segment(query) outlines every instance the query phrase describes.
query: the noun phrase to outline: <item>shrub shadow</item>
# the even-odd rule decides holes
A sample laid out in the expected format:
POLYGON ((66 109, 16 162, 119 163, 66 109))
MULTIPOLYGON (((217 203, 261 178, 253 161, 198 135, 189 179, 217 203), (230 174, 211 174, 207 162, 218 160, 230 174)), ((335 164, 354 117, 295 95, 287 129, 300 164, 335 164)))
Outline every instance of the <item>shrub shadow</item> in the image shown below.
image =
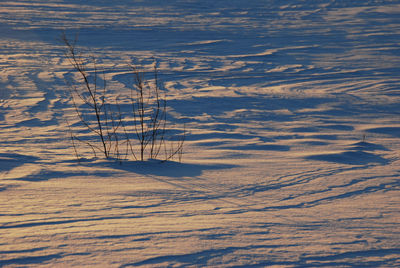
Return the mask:
POLYGON ((172 161, 168 161, 164 162, 157 160, 150 159, 146 161, 132 161, 112 162, 108 162, 102 161, 103 165, 119 170, 126 171, 138 174, 160 176, 177 178, 180 177, 195 177, 200 175, 206 170, 215 170, 230 169, 238 166, 235 165, 227 164, 204 164, 184 163, 172 161))

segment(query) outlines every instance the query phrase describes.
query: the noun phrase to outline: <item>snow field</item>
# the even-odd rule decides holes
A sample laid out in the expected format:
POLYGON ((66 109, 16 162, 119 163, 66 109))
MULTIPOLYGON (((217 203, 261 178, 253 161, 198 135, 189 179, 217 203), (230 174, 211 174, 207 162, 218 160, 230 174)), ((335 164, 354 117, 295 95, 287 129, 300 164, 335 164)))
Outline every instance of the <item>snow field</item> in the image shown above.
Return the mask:
POLYGON ((121 1, 114 3, 103 1, 33 1, 0 2, 0 266, 9 267, 205 267, 400 267, 399 122, 399 20, 400 4, 395 1, 354 1, 344 3, 333 0, 280 2, 276 1, 177 1, 121 1), (136 60, 149 69, 155 56, 160 64, 160 77, 165 87, 171 124, 186 122, 187 135, 182 163, 149 161, 140 163, 130 160, 119 163, 102 159, 93 159, 88 148, 79 148, 86 157, 79 166, 76 162, 65 119, 69 120, 75 131, 83 131, 78 124, 65 81, 75 74, 63 55, 63 46, 59 39, 63 30, 71 37, 79 32, 79 45, 97 57, 108 78, 110 91, 124 94, 131 78, 126 63, 136 60))

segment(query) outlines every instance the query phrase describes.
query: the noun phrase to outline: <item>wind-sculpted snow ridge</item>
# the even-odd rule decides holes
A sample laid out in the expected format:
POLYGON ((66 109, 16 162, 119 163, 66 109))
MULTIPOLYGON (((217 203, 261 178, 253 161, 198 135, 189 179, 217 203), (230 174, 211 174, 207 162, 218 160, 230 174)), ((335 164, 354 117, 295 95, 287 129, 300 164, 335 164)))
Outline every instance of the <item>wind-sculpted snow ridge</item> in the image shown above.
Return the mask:
POLYGON ((400 144, 400 98, 399 94, 400 76, 400 4, 395 1, 338 1, 334 0, 292 1, 84 1, 68 0, 50 1, 32 0, 28 1, 2 1, 0 5, 0 267, 332 267, 400 267, 400 144), (97 58, 99 70, 104 70, 110 92, 123 97, 133 80, 127 65, 133 62, 150 71, 155 58, 159 64, 159 78, 164 84, 169 109, 167 118, 172 125, 184 121, 187 133, 182 163, 155 161, 117 161, 92 158, 90 148, 78 147, 83 157, 78 165, 71 145, 68 124, 83 137, 90 138, 90 133, 81 128, 70 98, 67 81, 75 75, 63 53, 64 48, 60 38, 64 31, 72 39, 78 34, 78 46, 97 58))

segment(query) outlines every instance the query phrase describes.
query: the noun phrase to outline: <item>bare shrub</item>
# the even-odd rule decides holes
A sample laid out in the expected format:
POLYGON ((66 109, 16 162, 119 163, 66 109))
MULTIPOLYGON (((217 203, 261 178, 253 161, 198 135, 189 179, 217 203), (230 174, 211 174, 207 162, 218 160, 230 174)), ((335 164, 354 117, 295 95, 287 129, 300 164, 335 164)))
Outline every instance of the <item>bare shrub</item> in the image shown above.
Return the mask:
POLYGON ((100 74, 97 68, 95 57, 88 58, 84 58, 76 48, 76 40, 71 43, 64 34, 62 37, 67 49, 65 54, 70 63, 78 74, 80 78, 78 82, 78 86, 74 83, 69 83, 72 100, 76 113, 79 118, 81 123, 92 133, 97 137, 96 142, 86 140, 79 138, 75 135, 71 135, 71 137, 76 154, 77 153, 74 140, 84 143, 91 148, 96 157, 96 152, 101 152, 107 158, 114 156, 119 157, 118 135, 117 133, 121 125, 120 117, 115 115, 108 100, 106 81, 104 75, 99 79, 100 74))
MULTIPOLYGON (((144 72, 134 65, 130 65, 134 79, 134 85, 131 89, 130 93, 131 93, 130 99, 132 108, 132 113, 134 118, 133 123, 133 129, 130 129, 131 134, 133 132, 136 137, 139 144, 139 149, 138 158, 143 162, 146 150, 150 159, 156 159, 163 150, 165 156, 164 159, 168 160, 178 155, 182 154, 184 139, 185 135, 183 134, 179 142, 175 147, 171 141, 166 140, 167 128, 166 130, 167 123, 166 98, 161 95, 161 88, 158 79, 158 71, 156 63, 154 65, 154 76, 153 83, 149 83, 144 76, 144 72)), ((133 148, 131 141, 128 134, 127 128, 124 126, 129 144, 131 149, 133 148)), ((132 149, 132 155, 137 156, 132 149)))
POLYGON ((95 157, 99 151, 106 158, 115 158, 119 160, 131 156, 136 160, 144 161, 146 158, 157 159, 164 161, 170 160, 176 157, 181 161, 185 136, 185 127, 180 137, 175 142, 168 137, 167 118, 167 105, 166 98, 162 94, 161 86, 158 77, 158 71, 156 62, 153 70, 154 74, 153 81, 146 80, 144 71, 134 65, 129 65, 134 81, 127 96, 118 95, 108 90, 105 75, 98 71, 95 57, 83 57, 76 47, 76 39, 71 43, 64 34, 62 39, 67 48, 66 56, 74 70, 78 73, 79 79, 76 83, 69 83, 73 106, 81 124, 97 138, 93 140, 83 139, 74 134, 72 128, 69 123, 72 145, 78 159, 78 144, 84 144, 90 147, 95 157), (119 101, 121 97, 129 100, 130 111, 122 110, 119 101), (120 151, 124 147, 126 151, 120 151))

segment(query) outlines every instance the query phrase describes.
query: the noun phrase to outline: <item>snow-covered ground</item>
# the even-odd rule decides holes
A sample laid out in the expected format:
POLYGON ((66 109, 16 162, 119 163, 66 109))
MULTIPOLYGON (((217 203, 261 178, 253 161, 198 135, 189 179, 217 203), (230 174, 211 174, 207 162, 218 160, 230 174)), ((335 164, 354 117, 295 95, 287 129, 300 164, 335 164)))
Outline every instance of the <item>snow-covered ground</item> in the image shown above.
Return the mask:
POLYGON ((400 2, 371 0, 264 1, 213 1, 209 0, 169 1, 22 0, 0 1, 0 267, 69 267, 73 266, 118 267, 400 267, 400 2), (63 54, 64 48, 60 38, 63 31, 72 37, 79 32, 78 45, 96 56, 101 62, 112 90, 124 90, 129 74, 126 65, 134 59, 149 67, 155 57, 160 62, 160 77, 167 91, 169 118, 172 122, 186 121, 187 134, 183 161, 162 163, 126 161, 121 165, 110 160, 88 158, 78 166, 69 137, 67 119, 73 124, 77 122, 65 80, 73 71, 63 54))

